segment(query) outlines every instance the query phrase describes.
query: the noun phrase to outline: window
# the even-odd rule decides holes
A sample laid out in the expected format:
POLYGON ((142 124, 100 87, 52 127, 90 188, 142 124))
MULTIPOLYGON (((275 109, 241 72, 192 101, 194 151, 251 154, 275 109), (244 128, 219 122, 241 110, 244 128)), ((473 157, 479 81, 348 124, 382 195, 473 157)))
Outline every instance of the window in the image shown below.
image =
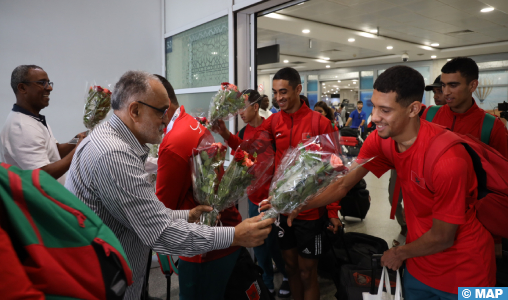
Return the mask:
POLYGON ((165 38, 166 77, 171 83, 174 89, 179 89, 203 87, 208 86, 219 86, 221 82, 225 82, 229 81, 229 53, 228 30, 228 15, 217 19, 172 36, 165 38))

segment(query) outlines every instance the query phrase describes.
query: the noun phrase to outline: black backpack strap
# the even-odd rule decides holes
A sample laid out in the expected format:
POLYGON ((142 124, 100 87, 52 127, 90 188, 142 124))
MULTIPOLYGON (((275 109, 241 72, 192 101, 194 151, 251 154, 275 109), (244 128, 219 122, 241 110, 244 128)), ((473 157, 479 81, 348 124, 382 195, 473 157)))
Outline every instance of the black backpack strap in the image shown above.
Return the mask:
POLYGON ((239 130, 238 137, 242 140, 243 140, 246 127, 245 125, 240 131, 239 130))

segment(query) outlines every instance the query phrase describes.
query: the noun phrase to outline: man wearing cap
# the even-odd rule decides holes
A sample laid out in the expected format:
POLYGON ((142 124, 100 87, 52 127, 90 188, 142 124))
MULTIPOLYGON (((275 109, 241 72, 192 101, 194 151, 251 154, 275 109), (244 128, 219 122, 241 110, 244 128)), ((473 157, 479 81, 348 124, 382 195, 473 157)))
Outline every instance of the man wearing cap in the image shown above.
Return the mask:
POLYGON ((446 105, 446 103, 442 88, 441 79, 441 75, 439 75, 435 80, 433 84, 428 85, 425 87, 425 91, 433 91, 434 95, 433 97, 436 105, 446 105))

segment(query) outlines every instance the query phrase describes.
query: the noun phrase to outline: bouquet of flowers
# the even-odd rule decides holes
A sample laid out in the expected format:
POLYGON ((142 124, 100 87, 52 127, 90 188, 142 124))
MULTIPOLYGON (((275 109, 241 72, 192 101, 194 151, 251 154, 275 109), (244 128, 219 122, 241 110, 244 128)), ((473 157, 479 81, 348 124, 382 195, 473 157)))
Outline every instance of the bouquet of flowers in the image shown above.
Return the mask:
POLYGON ((89 87, 87 94, 85 102, 84 113, 83 121, 86 128, 91 130, 104 119, 110 110, 111 106, 111 94, 112 94, 110 90, 97 85, 89 87))
POLYGON ((331 183, 371 160, 372 159, 365 159, 359 160, 354 157, 342 155, 340 149, 339 131, 314 137, 313 137, 294 148, 290 148, 285 154, 274 176, 270 189, 269 195, 272 196, 271 202, 272 208, 266 211, 262 219, 272 218, 276 218, 279 213, 289 213, 322 191, 331 183))
POLYGON ((248 194, 259 189, 272 176, 264 176, 273 174, 273 165, 274 157, 271 142, 268 144, 269 139, 259 141, 259 139, 255 143, 248 141, 243 142, 236 150, 233 159, 222 177, 218 187, 216 200, 213 205, 215 210, 219 212, 232 206, 239 201, 247 197, 248 194), (258 151, 261 153, 259 156, 258 151))
POLYGON ((210 104, 208 116, 208 121, 207 128, 210 129, 219 119, 226 120, 238 114, 238 110, 246 107, 245 101, 247 96, 240 93, 235 85, 225 82, 221 84, 221 88, 213 98, 210 104))
POLYGON ((220 179, 223 173, 223 165, 225 158, 227 147, 219 143, 214 143, 202 142, 199 147, 195 149, 192 157, 191 158, 191 169, 194 199, 200 204, 212 206, 215 202, 216 193, 220 179))

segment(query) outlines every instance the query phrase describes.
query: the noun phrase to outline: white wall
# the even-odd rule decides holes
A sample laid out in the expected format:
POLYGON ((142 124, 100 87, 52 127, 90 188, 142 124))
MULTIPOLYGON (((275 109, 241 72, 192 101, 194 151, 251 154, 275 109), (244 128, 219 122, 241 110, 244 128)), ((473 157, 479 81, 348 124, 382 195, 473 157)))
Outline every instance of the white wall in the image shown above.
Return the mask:
POLYGON ((10 87, 11 72, 17 66, 23 64, 36 64, 45 69, 54 85, 49 107, 40 112, 45 115, 57 139, 61 142, 66 142, 77 133, 85 130, 82 121, 85 87, 86 81, 95 80, 100 84, 107 80, 114 84, 126 70, 141 70, 160 74, 162 70, 162 27, 161 0, 138 1, 134 0, 111 0, 105 1, 95 0, 79 1, 57 0, 26 0, 22 1, 0 1, 0 129, 16 99, 10 87))
MULTIPOLYGON (((179 0, 165 0, 165 32, 168 33, 194 23, 200 23, 203 18, 207 19, 211 16, 219 14, 232 7, 232 0, 189 0, 185 1, 179 0)), ((222 16, 226 15, 228 13, 224 13, 222 16)))

